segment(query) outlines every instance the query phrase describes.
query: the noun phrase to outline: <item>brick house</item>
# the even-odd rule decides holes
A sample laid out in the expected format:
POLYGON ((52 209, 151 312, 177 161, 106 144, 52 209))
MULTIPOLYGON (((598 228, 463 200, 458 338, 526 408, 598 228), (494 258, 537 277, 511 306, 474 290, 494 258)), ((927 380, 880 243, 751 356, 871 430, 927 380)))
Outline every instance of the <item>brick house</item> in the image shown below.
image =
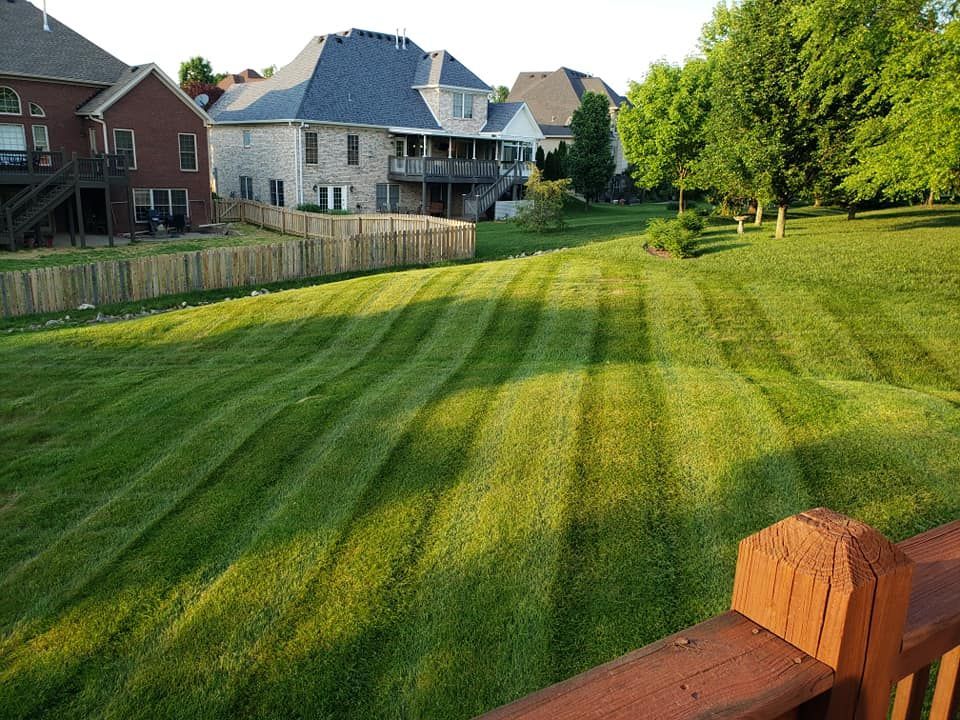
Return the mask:
POLYGON ((154 64, 130 67, 25 0, 5 0, 0 3, 0 243, 10 243, 43 227, 48 232, 78 231, 104 234, 130 231, 130 225, 146 224, 151 209, 169 215, 184 215, 193 226, 210 221, 210 195, 207 129, 210 117, 154 64))
POLYGON ((524 103, 488 104, 489 87, 447 51, 426 52, 408 39, 389 34, 353 29, 312 39, 293 61, 268 79, 232 84, 210 111, 214 123, 209 133, 215 190, 222 196, 254 199, 289 207, 305 202, 315 203, 328 212, 417 211, 449 216, 480 216, 501 196, 517 193, 542 134, 524 103))

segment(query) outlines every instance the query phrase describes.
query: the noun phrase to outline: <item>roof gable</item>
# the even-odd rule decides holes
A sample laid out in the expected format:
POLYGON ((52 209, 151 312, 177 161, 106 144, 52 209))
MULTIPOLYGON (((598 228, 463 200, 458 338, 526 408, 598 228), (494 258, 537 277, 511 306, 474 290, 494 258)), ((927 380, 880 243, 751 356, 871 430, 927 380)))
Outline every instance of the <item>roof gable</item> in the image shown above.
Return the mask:
POLYGON ((127 65, 48 14, 48 21, 51 32, 43 31, 43 12, 26 0, 3 0, 0 4, 0 24, 3 40, 0 44, 0 74, 60 80, 98 85, 113 85, 127 70, 127 65))
POLYGON ((610 88, 603 80, 568 68, 562 67, 552 72, 520 72, 507 100, 526 102, 541 126, 568 125, 574 112, 580 105, 583 94, 589 91, 606 95, 612 107, 618 107, 626 100, 610 88))
POLYGON ((484 93, 489 92, 491 88, 455 58, 447 50, 442 50, 423 54, 419 61, 413 82, 413 87, 432 86, 442 86, 476 90, 484 93))
POLYGON ((210 116, 180 88, 155 64, 148 64, 143 66, 129 68, 124 76, 114 85, 99 93, 75 111, 79 115, 101 115, 124 97, 150 75, 157 77, 167 88, 173 96, 188 106, 205 122, 211 122, 210 116))

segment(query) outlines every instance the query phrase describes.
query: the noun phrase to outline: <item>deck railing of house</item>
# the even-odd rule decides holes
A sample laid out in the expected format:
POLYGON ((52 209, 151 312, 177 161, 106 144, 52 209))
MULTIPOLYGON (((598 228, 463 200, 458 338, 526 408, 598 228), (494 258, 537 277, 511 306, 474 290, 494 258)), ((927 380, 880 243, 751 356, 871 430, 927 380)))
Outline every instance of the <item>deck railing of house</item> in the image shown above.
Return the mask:
POLYGON ((59 151, 28 151, 0 150, 0 175, 23 176, 25 182, 29 183, 31 176, 45 176, 57 173, 64 165, 64 153, 59 151))
POLYGON ((960 520, 894 545, 871 527, 828 510, 816 509, 790 517, 743 540, 739 548, 731 611, 482 716, 483 720, 610 720, 626 718, 648 720, 827 718, 831 720, 917 720, 924 711, 932 663, 940 662, 928 717, 932 720, 954 720, 960 701, 960 520))
POLYGON ((487 179, 491 180, 499 177, 499 163, 494 160, 481 160, 450 158, 411 157, 391 157, 389 161, 389 173, 394 176, 400 176, 418 179, 468 182, 487 179))

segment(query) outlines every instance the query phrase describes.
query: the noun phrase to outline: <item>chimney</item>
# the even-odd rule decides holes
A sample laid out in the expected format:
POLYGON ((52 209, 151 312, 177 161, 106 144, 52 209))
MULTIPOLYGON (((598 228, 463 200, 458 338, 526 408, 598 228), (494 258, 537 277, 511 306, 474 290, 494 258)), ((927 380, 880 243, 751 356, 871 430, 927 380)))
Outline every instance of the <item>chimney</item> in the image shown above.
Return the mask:
POLYGON ((46 0, 44 0, 43 9, 43 30, 46 32, 52 32, 49 25, 46 6, 46 0))

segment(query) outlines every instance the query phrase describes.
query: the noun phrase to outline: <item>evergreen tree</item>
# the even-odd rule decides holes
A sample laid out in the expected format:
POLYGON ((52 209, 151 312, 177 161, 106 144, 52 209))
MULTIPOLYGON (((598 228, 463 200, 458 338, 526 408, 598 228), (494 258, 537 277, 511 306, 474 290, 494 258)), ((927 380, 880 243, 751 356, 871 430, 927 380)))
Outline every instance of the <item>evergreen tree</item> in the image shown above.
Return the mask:
POLYGON ((615 167, 611 144, 611 126, 608 97, 597 93, 585 92, 581 99, 581 105, 573 114, 571 125, 574 141, 568 160, 570 175, 574 188, 581 193, 589 200, 596 197, 606 189, 613 175, 615 167))
POLYGON ((535 164, 538 169, 542 174, 545 168, 545 156, 544 151, 542 146, 538 146, 535 156, 535 164))

